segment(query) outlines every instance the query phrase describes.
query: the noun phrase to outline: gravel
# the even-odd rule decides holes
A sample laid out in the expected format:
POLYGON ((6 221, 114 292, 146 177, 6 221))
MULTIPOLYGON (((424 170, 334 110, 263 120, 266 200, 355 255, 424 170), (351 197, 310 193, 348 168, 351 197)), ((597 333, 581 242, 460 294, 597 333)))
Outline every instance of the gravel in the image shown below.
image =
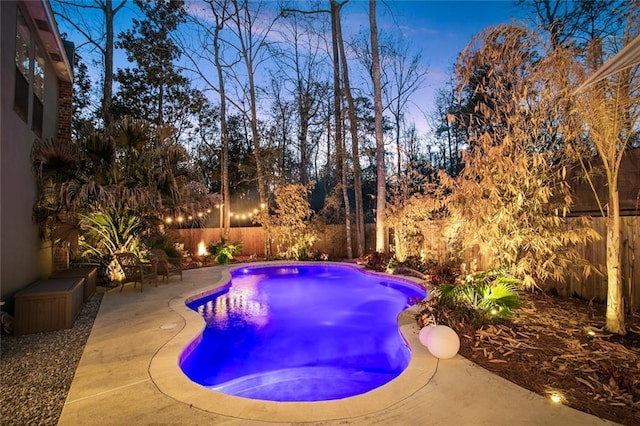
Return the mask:
POLYGON ((83 307, 71 329, 25 335, 18 337, 3 334, 0 340, 0 424, 4 426, 17 425, 56 425, 61 414, 66 398, 103 297, 103 291, 99 286, 98 291, 83 307))

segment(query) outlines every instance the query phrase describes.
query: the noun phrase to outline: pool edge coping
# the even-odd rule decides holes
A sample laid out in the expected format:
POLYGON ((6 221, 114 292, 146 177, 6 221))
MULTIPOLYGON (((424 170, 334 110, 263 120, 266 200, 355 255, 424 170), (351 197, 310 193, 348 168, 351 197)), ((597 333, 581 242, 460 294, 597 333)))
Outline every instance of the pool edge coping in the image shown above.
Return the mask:
MULTIPOLYGON (((184 349, 198 339, 205 325, 201 315, 186 306, 185 301, 215 291, 229 282, 231 278, 231 270, 248 266, 306 265, 329 264, 352 267, 357 269, 364 270, 360 265, 343 262, 253 262, 233 265, 222 270, 220 279, 214 283, 208 284, 206 291, 201 290, 190 291, 173 298, 169 302, 169 307, 181 316, 184 322, 183 327, 178 333, 159 349, 152 358, 149 367, 149 374, 152 381, 161 393, 175 400, 210 413, 249 420, 276 422, 303 422, 325 421, 356 417, 371 414, 388 408, 408 398, 429 383, 436 371, 438 362, 418 340, 418 325, 413 320, 404 325, 400 323, 403 316, 415 314, 415 305, 404 310, 398 316, 399 329, 411 351, 411 359, 406 369, 397 377, 388 383, 363 394, 336 400, 308 402, 280 402, 250 399, 232 396, 211 390, 193 382, 183 373, 179 366, 180 357, 184 349)), ((402 276, 398 278, 420 284, 417 279, 402 276)), ((383 276, 387 274, 366 270, 365 273, 383 276)))

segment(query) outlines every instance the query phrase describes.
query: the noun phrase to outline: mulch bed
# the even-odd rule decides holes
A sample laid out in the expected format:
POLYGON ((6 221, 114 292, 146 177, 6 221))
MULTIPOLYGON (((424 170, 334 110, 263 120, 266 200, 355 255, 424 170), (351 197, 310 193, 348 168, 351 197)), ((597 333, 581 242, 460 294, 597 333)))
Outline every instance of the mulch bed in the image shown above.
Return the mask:
POLYGON ((528 294, 524 295, 523 306, 512 321, 486 325, 477 328, 453 319, 452 314, 442 311, 436 313, 442 323, 446 322, 459 333, 461 341, 460 354, 486 369, 522 387, 544 396, 556 393, 563 398, 563 403, 578 410, 606 419, 628 425, 640 425, 640 313, 627 316, 627 336, 620 336, 607 333, 605 329, 604 306, 577 299, 567 299, 541 294, 528 294))

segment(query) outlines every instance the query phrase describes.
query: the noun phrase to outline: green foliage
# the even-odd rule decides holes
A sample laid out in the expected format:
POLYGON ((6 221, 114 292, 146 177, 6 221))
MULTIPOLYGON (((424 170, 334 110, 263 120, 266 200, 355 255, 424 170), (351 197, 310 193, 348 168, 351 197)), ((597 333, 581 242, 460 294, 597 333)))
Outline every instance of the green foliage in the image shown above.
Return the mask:
POLYGON ((179 249, 179 243, 173 238, 169 234, 157 232, 142 238, 145 246, 149 249, 161 249, 170 257, 182 257, 182 250, 179 249))
POLYGON ((419 256, 408 256, 404 261, 400 261, 395 258, 390 259, 388 263, 388 268, 393 269, 399 267, 408 268, 419 272, 423 274, 427 272, 427 265, 423 259, 419 256))
POLYGON ((115 210, 107 210, 107 211, 79 215, 80 219, 80 226, 85 232, 79 243, 80 254, 84 259, 107 257, 119 252, 131 252, 138 253, 140 249, 140 243, 139 236, 144 228, 143 220, 131 211, 116 212, 115 210))
POLYGON ((190 115, 196 108, 199 98, 195 90, 190 88, 189 81, 175 65, 182 55, 181 49, 172 37, 179 25, 185 22, 186 14, 183 1, 167 1, 159 2, 135 1, 143 14, 142 19, 132 18, 132 28, 119 34, 116 46, 124 51, 132 67, 118 69, 114 79, 119 83, 118 90, 114 96, 112 108, 115 119, 129 116, 144 119, 157 124, 169 124, 178 128, 187 127, 190 121, 190 115))
POLYGON ((226 242, 222 241, 219 243, 210 243, 207 248, 208 251, 216 260, 221 265, 229 263, 233 259, 233 255, 241 253, 242 249, 242 243, 238 241, 234 242, 226 242))
POLYGON ((32 166, 38 185, 38 197, 33 206, 34 219, 41 227, 42 239, 50 239, 58 222, 74 223, 79 214, 91 217, 94 213, 115 212, 114 217, 121 214, 143 218, 161 218, 165 214, 197 217, 197 213, 208 209, 215 201, 197 181, 189 166, 189 157, 184 147, 178 143, 175 129, 164 126, 153 126, 146 121, 127 118, 116 123, 111 131, 102 130, 82 133, 77 141, 65 140, 35 141, 31 153, 32 166))
POLYGON ((518 289, 522 281, 510 275, 502 268, 497 268, 469 275, 459 284, 444 284, 436 289, 435 296, 440 302, 452 309, 459 309, 468 310, 485 317, 509 318, 520 305, 520 300, 518 289))
POLYGON ((79 214, 80 221, 79 226, 84 232, 78 241, 79 260, 86 263, 92 263, 100 265, 100 275, 107 277, 110 281, 115 280, 117 275, 117 267, 114 260, 114 254, 120 252, 132 252, 138 254, 142 248, 139 236, 146 227, 142 219, 129 210, 119 211, 111 209, 104 212, 97 212, 86 214, 79 214))
POLYGON ((311 219, 313 212, 306 196, 311 188, 301 184, 290 184, 278 188, 274 191, 275 199, 274 215, 267 216, 265 211, 256 220, 264 226, 269 226, 273 240, 276 242, 279 255, 286 259, 304 260, 313 258, 312 247, 318 236, 311 219))

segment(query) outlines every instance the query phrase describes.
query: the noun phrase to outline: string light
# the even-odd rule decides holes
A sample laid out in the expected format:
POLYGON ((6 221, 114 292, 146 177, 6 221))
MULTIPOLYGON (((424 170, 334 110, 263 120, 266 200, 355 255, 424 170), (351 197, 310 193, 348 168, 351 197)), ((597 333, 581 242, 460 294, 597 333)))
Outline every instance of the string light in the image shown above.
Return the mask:
MULTIPOLYGON (((256 208, 250 209, 245 212, 236 212, 228 211, 228 218, 233 218, 238 221, 244 221, 253 219, 257 215, 259 214, 260 210, 264 210, 266 206, 265 202, 260 204, 260 209, 256 208)), ((175 217, 168 216, 164 218, 164 222, 169 225, 175 222, 176 223, 182 224, 186 221, 194 221, 194 215, 190 215, 184 216, 180 215, 175 217)), ((210 214, 212 212, 212 208, 208 208, 205 213, 204 211, 198 212, 195 214, 198 218, 202 219, 206 214, 210 214)), ((223 203, 215 204, 215 209, 220 209, 220 213, 222 214, 223 203)))

